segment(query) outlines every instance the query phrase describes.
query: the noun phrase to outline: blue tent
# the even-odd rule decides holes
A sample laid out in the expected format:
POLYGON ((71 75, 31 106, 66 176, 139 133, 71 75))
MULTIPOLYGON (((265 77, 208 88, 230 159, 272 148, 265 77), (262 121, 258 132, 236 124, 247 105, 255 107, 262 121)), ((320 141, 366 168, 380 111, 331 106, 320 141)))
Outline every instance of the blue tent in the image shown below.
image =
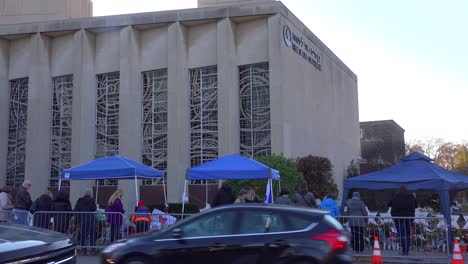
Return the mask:
MULTIPOLYGON (((117 155, 99 159, 62 171, 60 176, 59 187, 60 190, 61 180, 92 180, 115 179, 134 179, 135 181, 136 200, 138 201, 138 196, 137 179, 147 179, 164 178, 164 172, 158 170, 121 156, 117 155)), ((165 191, 165 185, 162 189, 165 191)), ((164 197, 166 197, 165 193, 164 197)))
POLYGON ((279 171, 271 168, 261 163, 249 158, 237 154, 233 154, 199 165, 188 170, 187 179, 190 180, 225 180, 248 179, 268 179, 279 180, 280 176, 279 171))
POLYGON ((418 152, 414 152, 401 159, 401 162, 389 168, 379 171, 355 177, 345 180, 343 193, 342 206, 344 206, 349 190, 353 188, 361 188, 375 190, 394 189, 398 189, 400 185, 404 184, 408 190, 432 190, 438 193, 440 197, 443 214, 449 228, 451 225, 451 219, 449 195, 449 190, 459 190, 468 189, 468 176, 463 175, 451 172, 432 163, 430 158, 418 152))
POLYGON ((116 155, 95 160, 63 171, 60 176, 60 180, 90 180, 113 179, 141 179, 139 178, 147 179, 160 178, 164 177, 164 172, 158 170, 121 156, 116 155))
MULTIPOLYGON (((184 212, 184 205, 186 200, 187 186, 187 180, 229 180, 250 179, 267 179, 272 186, 271 180, 280 180, 280 176, 279 171, 271 168, 255 160, 236 154, 232 154, 217 159, 189 169, 187 172, 187 179, 184 186, 184 191, 182 199, 183 203, 182 212, 184 212)), ((206 188, 206 203, 208 206, 208 191, 206 188)))

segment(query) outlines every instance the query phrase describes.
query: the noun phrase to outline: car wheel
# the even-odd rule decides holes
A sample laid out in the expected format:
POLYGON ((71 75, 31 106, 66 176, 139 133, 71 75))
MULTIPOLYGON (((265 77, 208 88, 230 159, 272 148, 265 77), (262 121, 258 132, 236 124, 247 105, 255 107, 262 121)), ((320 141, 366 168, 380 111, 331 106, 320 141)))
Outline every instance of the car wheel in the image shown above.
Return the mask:
POLYGON ((125 259, 124 264, 150 264, 151 262, 148 258, 141 256, 134 256, 136 257, 132 257, 125 259))

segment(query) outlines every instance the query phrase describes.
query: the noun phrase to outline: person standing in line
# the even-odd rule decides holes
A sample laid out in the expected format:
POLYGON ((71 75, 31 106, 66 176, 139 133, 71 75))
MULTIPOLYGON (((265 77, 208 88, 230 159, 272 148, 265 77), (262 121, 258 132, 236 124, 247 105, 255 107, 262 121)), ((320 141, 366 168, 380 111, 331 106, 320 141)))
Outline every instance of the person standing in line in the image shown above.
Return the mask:
POLYGON ((12 198, 10 194, 11 192, 11 187, 7 186, 4 186, 1 191, 0 194, 0 223, 6 223, 11 221, 11 211, 13 208, 12 198))
POLYGON ((34 215, 33 220, 33 225, 40 228, 49 229, 49 227, 51 220, 52 215, 49 212, 53 210, 53 194, 49 191, 48 190, 47 194, 44 194, 38 197, 33 203, 31 207, 30 212, 34 215))
POLYGON ((89 236, 89 245, 92 249, 92 256, 95 252, 96 230, 96 221, 95 212, 97 209, 95 201, 92 197, 92 193, 93 193, 91 189, 87 189, 84 193, 83 197, 79 198, 75 206, 74 211, 78 213, 75 214, 75 221, 79 227, 79 231, 81 251, 82 256, 87 254, 87 250, 82 248, 86 246, 89 236))
POLYGON ((237 199, 235 200, 234 204, 245 203, 246 203, 246 199, 247 200, 249 195, 249 191, 244 189, 241 189, 239 193, 239 195, 237 199))
POLYGON ((147 232, 149 229, 152 218, 150 213, 148 207, 146 207, 143 200, 139 200, 141 201, 138 201, 138 205, 135 209, 135 213, 133 214, 131 218, 131 222, 135 224, 136 228, 136 232, 139 233, 147 232))
POLYGON ((20 188, 16 194, 15 199, 15 205, 13 209, 14 218, 16 222, 14 223, 27 225, 28 221, 29 211, 33 203, 30 195, 28 191, 31 187, 33 183, 29 180, 25 180, 20 188))
POLYGON ((364 249, 364 245, 365 243, 364 238, 365 226, 367 222, 368 211, 367 210, 364 202, 360 198, 360 192, 354 192, 351 199, 348 200, 346 204, 347 209, 347 213, 349 217, 349 225, 351 229, 352 233, 352 239, 351 243, 354 251, 357 252, 362 252, 364 249))
POLYGON ((313 193, 308 191, 308 188, 307 183, 303 182, 298 188, 298 190, 295 194, 294 198, 294 202, 295 204, 300 206, 307 207, 316 208, 317 206, 315 198, 313 193))
POLYGON ((231 187, 227 182, 223 182, 221 187, 217 192, 212 202, 211 207, 215 207, 228 204, 233 204, 235 200, 235 196, 234 195, 231 187))
POLYGON ((290 205, 294 205, 294 204, 289 197, 289 191, 287 189, 283 188, 281 188, 280 195, 275 202, 277 204, 290 205))
POLYGON ((111 242, 121 238, 121 229, 123 222, 123 216, 121 215, 125 213, 122 202, 123 194, 123 190, 117 189, 111 196, 108 201, 108 205, 106 209, 108 222, 111 226, 111 239, 110 237, 111 242))
POLYGON ((52 205, 52 210, 57 213, 53 213, 54 225, 54 230, 63 233, 67 233, 69 227, 69 223, 71 218, 70 211, 72 211, 71 204, 69 198, 69 194, 66 190, 60 189, 52 205))
POLYGON ((409 194, 407 190, 405 185, 401 185, 398 194, 390 201, 389 206, 391 209, 391 214, 395 223, 397 231, 400 237, 400 242, 402 250, 401 255, 408 255, 411 244, 411 226, 413 222, 413 218, 415 217, 415 209, 417 206, 416 200, 413 195, 409 194))
POLYGON ((333 194, 329 194, 331 195, 327 195, 321 203, 320 202, 319 208, 325 210, 329 211, 330 215, 336 218, 342 215, 341 214, 341 213, 338 205, 333 194))

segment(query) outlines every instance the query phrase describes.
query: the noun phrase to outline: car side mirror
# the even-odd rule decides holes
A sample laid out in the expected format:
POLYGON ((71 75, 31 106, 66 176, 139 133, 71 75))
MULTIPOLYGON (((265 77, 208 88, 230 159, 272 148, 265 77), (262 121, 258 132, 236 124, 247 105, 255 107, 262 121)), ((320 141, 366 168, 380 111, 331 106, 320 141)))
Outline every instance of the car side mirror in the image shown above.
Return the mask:
POLYGON ((178 239, 182 239, 183 235, 183 233, 181 229, 179 228, 177 228, 173 230, 172 234, 173 238, 178 239))

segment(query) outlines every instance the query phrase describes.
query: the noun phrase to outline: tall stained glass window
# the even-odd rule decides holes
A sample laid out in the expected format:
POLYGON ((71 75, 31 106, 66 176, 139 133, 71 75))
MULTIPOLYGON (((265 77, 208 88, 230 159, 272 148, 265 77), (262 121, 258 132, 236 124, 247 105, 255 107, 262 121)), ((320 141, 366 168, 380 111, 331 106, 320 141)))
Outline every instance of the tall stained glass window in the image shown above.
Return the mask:
MULTIPOLYGON (((119 88, 120 80, 119 72, 114 72, 96 75, 98 84, 97 91, 96 141, 95 156, 96 159, 119 154, 119 88)), ((117 185, 117 180, 101 180, 99 184, 108 186, 117 185)))
POLYGON ((252 158, 256 157, 271 155, 270 101, 269 88, 269 63, 260 63, 258 64, 239 66, 240 96, 240 154, 252 158))
MULTIPOLYGON (((162 69, 160 70, 150 71, 142 73, 143 101, 142 106, 143 119, 142 123, 143 137, 143 147, 142 160, 144 164, 162 171, 166 171, 167 167, 167 153, 168 145, 167 140, 168 116, 168 110, 167 69, 162 69)), ((161 180, 144 179, 142 184, 144 185, 162 184, 161 180)))
POLYGON ((13 187, 19 187, 24 180, 25 174, 25 147, 26 143, 27 121, 28 88, 29 78, 19 78, 21 79, 10 80, 10 96, 9 119, 8 141, 7 166, 6 185, 13 187))
MULTIPOLYGON (((207 67, 197 68, 190 70, 190 108, 191 148, 190 156, 191 158, 191 166, 193 167, 218 158, 218 101, 217 66, 211 66, 207 67)), ((206 182, 192 182, 193 185, 199 183, 203 184, 206 182)))
MULTIPOLYGON (((58 186, 59 176, 62 170, 70 168, 71 160, 72 121, 73 80, 73 75, 67 75, 53 78, 52 110, 51 142, 50 159, 50 177, 49 186, 54 187, 58 186)), ((66 186, 70 185, 68 180, 61 183, 66 186)))

